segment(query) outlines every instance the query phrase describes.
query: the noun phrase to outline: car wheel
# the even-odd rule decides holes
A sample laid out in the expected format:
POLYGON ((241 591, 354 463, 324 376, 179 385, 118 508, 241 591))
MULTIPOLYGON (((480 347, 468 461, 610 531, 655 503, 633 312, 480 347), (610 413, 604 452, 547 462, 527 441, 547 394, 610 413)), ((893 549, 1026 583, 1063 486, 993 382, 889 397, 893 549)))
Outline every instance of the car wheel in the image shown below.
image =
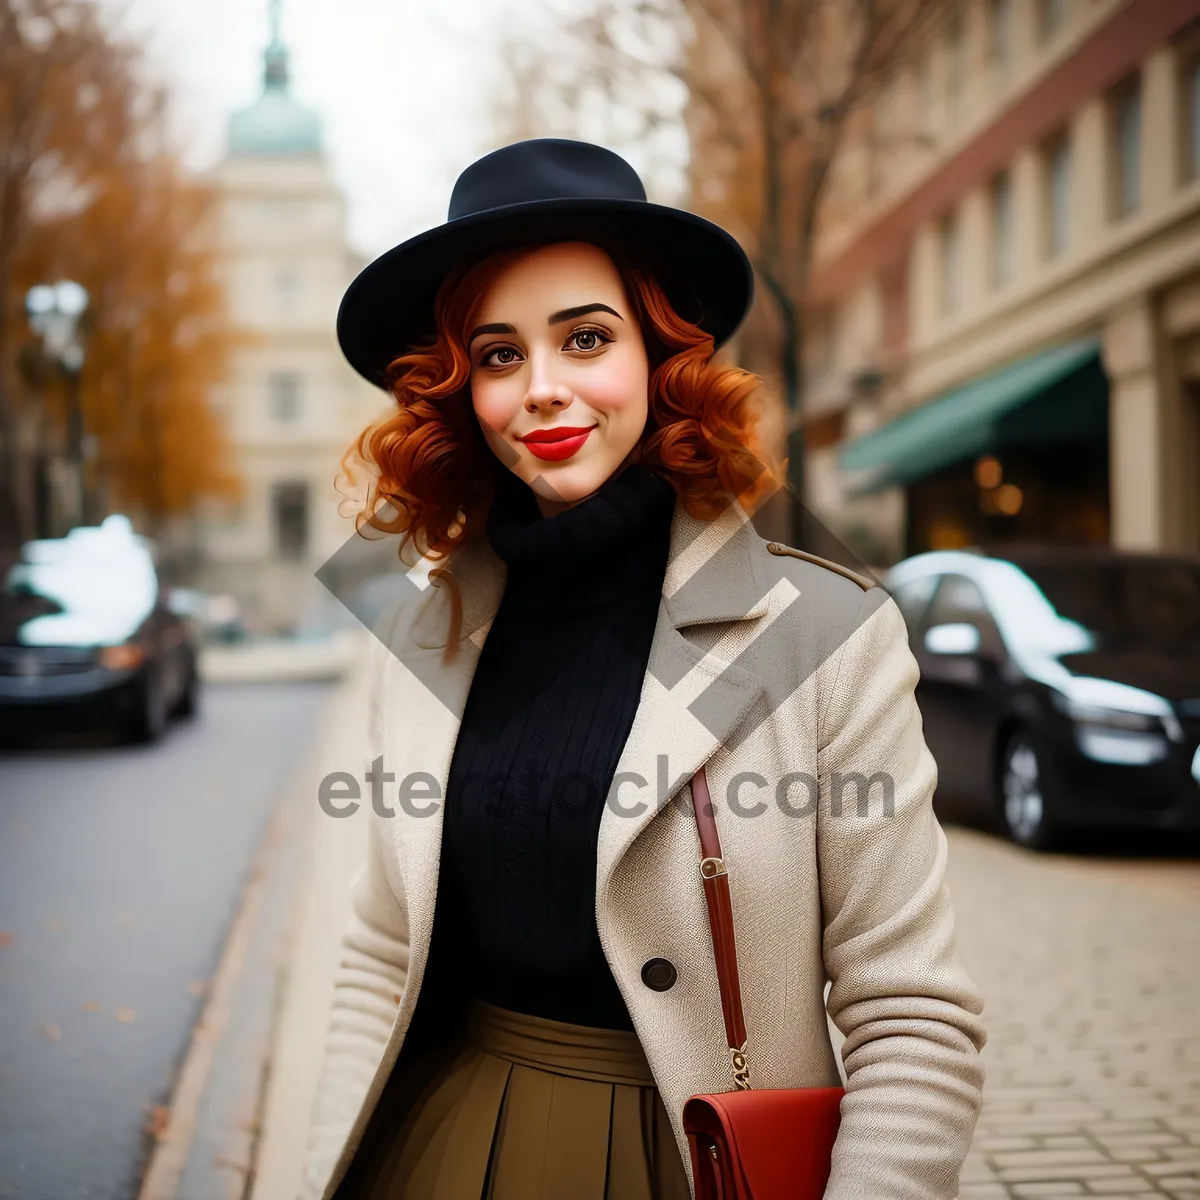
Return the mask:
POLYGON ((192 718, 198 714, 200 701, 200 683, 196 664, 193 658, 188 667, 185 687, 171 715, 184 718, 192 718))
POLYGON ((1001 822, 1007 836, 1017 844, 1036 850, 1048 850, 1057 839, 1048 805, 1046 781, 1036 749, 1027 733, 1017 731, 1006 744, 1001 767, 999 804, 1001 822))
POLYGON ((160 672, 151 669, 147 674, 138 695, 138 702, 129 723, 128 732, 131 742, 150 743, 158 740, 166 730, 169 720, 169 712, 160 672))

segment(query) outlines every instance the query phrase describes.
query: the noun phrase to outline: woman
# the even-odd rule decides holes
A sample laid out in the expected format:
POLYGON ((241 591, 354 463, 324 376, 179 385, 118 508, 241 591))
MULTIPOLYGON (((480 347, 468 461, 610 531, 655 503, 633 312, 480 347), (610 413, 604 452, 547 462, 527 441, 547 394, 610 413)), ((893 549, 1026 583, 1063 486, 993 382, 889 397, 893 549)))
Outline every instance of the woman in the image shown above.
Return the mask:
POLYGON ((773 484, 754 445, 753 377, 711 361, 750 305, 750 267, 733 238, 691 214, 648 204, 638 177, 620 157, 585 143, 541 140, 505 147, 460 176, 446 224, 389 252, 354 281, 339 314, 339 340, 355 368, 393 391, 399 411, 359 443, 395 516, 372 518, 444 565, 375 629, 368 756, 373 788, 394 783, 371 825, 371 854, 355 888, 306 1170, 307 1197, 474 1200, 478 1197, 687 1198, 691 1174, 680 1114, 690 1094, 729 1090, 729 1067, 687 782, 704 765, 730 874, 752 1079, 761 1088, 838 1084, 825 1011, 843 1032, 847 1087, 827 1198, 953 1198, 981 1099, 981 1000, 957 959, 944 872, 946 843, 929 804, 936 776, 913 697, 916 669, 897 607, 871 581, 758 537, 745 514, 773 484))

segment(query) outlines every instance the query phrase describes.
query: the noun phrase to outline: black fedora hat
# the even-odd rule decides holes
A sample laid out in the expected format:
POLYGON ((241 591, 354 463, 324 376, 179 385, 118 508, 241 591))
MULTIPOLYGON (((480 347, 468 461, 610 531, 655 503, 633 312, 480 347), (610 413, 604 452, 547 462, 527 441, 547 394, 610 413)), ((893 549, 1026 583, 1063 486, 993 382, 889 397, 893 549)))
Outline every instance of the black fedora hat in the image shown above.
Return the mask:
POLYGON ((712 335, 718 347, 736 330, 748 310, 753 296, 753 274, 748 258, 736 240, 719 226, 685 210, 649 203, 639 175, 620 155, 592 143, 560 139, 532 139, 506 146, 479 159, 461 173, 452 192, 447 222, 395 246, 364 268, 347 289, 338 311, 337 334, 343 353, 354 368, 373 384, 384 387, 387 366, 416 342, 434 334, 434 301, 439 287, 451 269, 503 249, 549 241, 580 240, 626 251, 654 273, 677 312, 712 335))

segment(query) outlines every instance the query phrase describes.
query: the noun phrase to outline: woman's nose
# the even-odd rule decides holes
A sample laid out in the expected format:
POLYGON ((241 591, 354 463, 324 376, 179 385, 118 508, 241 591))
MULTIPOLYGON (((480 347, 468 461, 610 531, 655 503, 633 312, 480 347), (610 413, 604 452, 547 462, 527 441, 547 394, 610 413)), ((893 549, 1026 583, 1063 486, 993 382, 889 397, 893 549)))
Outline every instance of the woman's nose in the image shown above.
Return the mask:
POLYGON ((570 405, 574 395, 570 389, 554 380, 546 368, 546 364, 540 362, 538 356, 534 356, 531 364, 532 370, 524 402, 526 410, 531 413, 556 408, 564 408, 570 405))

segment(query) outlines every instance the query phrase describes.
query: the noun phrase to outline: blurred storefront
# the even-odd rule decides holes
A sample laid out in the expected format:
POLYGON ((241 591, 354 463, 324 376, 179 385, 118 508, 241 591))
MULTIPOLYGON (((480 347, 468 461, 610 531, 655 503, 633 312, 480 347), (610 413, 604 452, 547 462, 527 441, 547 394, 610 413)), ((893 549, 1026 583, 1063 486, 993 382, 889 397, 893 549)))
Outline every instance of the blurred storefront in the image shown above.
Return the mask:
POLYGON ((1108 384, 1097 339, 1085 338, 1026 358, 958 388, 889 422, 841 447, 841 463, 848 472, 861 471, 858 490, 869 493, 891 485, 906 488, 905 544, 909 553, 993 542, 1007 538, 1106 544, 1110 536, 1108 481, 1108 384))
POLYGON ((324 152, 320 117, 297 102, 291 94, 288 52, 280 37, 278 3, 272 3, 272 37, 264 55, 263 93, 255 103, 230 115, 228 153, 213 174, 221 195, 224 282, 241 341, 235 353, 233 376, 212 401, 224 410, 248 492, 237 508, 206 513, 203 526, 204 561, 194 581, 198 587, 235 596, 255 627, 264 632, 317 632, 331 627, 340 619, 339 605, 314 574, 354 531, 338 511, 341 498, 334 485, 343 450, 380 409, 382 395, 353 374, 337 347, 333 318, 344 289, 363 264, 347 246, 345 203, 324 152))
POLYGON ((928 549, 1030 539, 1200 553, 1200 0, 963 0, 935 32, 922 57, 891 79, 874 113, 872 153, 850 146, 836 172, 842 196, 859 180, 867 202, 826 206, 819 245, 805 425, 811 506, 839 534, 890 559, 928 549))

